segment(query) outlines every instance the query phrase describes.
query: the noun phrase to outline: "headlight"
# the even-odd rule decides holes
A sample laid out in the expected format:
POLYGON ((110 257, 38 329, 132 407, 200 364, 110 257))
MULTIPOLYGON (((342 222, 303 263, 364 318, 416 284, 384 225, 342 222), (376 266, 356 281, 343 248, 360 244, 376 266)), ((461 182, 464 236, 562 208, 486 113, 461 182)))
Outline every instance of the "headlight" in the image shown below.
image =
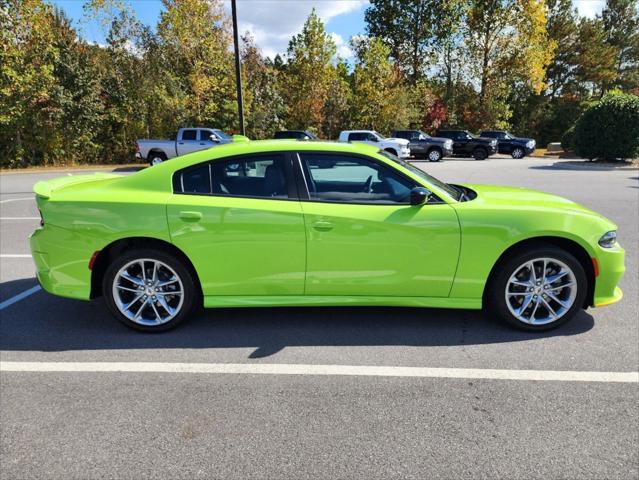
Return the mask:
POLYGON ((491 143, 491 145, 495 145, 497 144, 497 140, 493 140, 489 143, 491 143))
POLYGON ((445 147, 448 148, 452 148, 452 140, 448 140, 444 142, 445 147))
POLYGON ((529 148, 534 148, 535 146, 535 140, 531 140, 527 142, 526 145, 529 148))
POLYGON ((598 241, 599 245, 605 248, 611 248, 615 245, 617 238, 617 232, 615 231, 609 231, 604 234, 598 241))

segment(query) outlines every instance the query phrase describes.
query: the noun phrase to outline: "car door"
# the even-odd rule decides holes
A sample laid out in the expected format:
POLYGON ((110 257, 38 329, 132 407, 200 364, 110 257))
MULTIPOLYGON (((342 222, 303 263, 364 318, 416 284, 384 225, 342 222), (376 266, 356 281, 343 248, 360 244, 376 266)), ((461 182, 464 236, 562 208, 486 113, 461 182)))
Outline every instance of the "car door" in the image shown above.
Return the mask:
POLYGON ((204 150, 202 149, 210 148, 219 144, 219 142, 214 142, 211 138, 212 135, 218 136, 212 131, 207 129, 199 129, 199 150, 204 150))
POLYGON ((233 295, 298 295, 303 293, 306 256, 306 237, 304 220, 293 181, 290 156, 280 153, 249 155, 205 162, 175 173, 173 179, 174 193, 168 201, 167 216, 172 242, 192 260, 200 279, 204 296, 233 295))
POLYGON ((199 144, 198 135, 197 129, 184 129, 179 133, 179 137, 177 143, 177 152, 179 156, 194 152, 203 149, 199 144))
POLYGON ((304 179, 301 186, 304 198, 302 202, 307 235, 307 262, 305 290, 306 295, 352 295, 448 297, 454 276, 460 247, 460 229, 456 213, 451 206, 443 202, 414 206, 409 205, 409 195, 416 182, 404 176, 389 166, 370 157, 348 154, 299 152, 298 175, 304 179))

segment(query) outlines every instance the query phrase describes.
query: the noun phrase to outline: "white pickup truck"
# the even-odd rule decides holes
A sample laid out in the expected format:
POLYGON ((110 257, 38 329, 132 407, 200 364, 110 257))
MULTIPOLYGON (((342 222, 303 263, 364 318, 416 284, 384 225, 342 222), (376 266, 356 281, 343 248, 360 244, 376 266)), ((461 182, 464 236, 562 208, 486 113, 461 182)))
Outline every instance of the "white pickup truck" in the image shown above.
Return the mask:
POLYGON ((182 128, 178 130, 175 140, 152 140, 154 139, 137 140, 135 157, 145 160, 152 166, 174 157, 213 147, 217 145, 232 142, 232 137, 221 130, 209 128, 182 128))
POLYGON ((352 130, 350 131, 342 131, 339 136, 338 141, 341 142, 359 142, 377 146, 381 149, 393 154, 400 158, 406 158, 410 157, 409 140, 398 138, 386 138, 377 132, 372 130, 352 130))

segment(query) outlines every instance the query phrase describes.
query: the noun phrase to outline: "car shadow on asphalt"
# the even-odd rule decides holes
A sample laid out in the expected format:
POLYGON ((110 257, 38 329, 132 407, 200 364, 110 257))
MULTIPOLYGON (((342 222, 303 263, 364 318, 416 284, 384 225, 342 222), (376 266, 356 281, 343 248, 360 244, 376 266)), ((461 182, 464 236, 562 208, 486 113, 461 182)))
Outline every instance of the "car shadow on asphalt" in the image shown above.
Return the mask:
MULTIPOLYGON (((62 298, 40 291, 0 311, 0 349, 7 351, 59 351, 115 349, 238 348, 255 348, 249 358, 261 358, 270 356, 289 346, 448 346, 533 341, 549 337, 578 335, 593 329, 594 319, 590 314, 583 311, 569 323, 555 330, 541 333, 529 333, 513 329, 481 312, 459 310, 377 307, 333 307, 241 308, 208 309, 198 313, 173 330, 159 334, 146 334, 133 331, 121 324, 110 315, 103 300, 97 299, 90 302, 62 298)), ((23 279, 0 284, 1 291, 21 292, 37 284, 35 279, 23 279)))

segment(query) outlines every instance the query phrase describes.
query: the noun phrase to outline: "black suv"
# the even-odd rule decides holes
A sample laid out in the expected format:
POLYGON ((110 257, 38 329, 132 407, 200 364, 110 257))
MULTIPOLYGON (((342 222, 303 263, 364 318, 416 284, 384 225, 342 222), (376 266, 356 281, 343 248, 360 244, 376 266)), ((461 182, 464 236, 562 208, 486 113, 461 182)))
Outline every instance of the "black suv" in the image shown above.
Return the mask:
POLYGON ((489 138, 475 137, 466 130, 457 130, 447 129, 437 131, 437 136, 451 139, 453 142, 453 154, 467 156, 471 155, 477 160, 483 160, 497 152, 497 140, 489 138))
POLYGON ((453 151, 452 144, 452 140, 445 138, 432 137, 425 133, 419 130, 396 130, 392 132, 391 137, 409 140, 410 154, 416 158, 425 158, 432 162, 440 161, 442 157, 452 155, 453 151))
POLYGON ((519 159, 534 152, 536 145, 535 140, 530 138, 519 138, 512 135, 506 131, 497 130, 481 131, 481 137, 497 139, 499 153, 510 154, 515 159, 519 159))
POLYGON ((319 140, 315 135, 308 131, 296 130, 285 130, 283 131, 277 131, 274 135, 273 139, 286 139, 309 140, 319 140))

